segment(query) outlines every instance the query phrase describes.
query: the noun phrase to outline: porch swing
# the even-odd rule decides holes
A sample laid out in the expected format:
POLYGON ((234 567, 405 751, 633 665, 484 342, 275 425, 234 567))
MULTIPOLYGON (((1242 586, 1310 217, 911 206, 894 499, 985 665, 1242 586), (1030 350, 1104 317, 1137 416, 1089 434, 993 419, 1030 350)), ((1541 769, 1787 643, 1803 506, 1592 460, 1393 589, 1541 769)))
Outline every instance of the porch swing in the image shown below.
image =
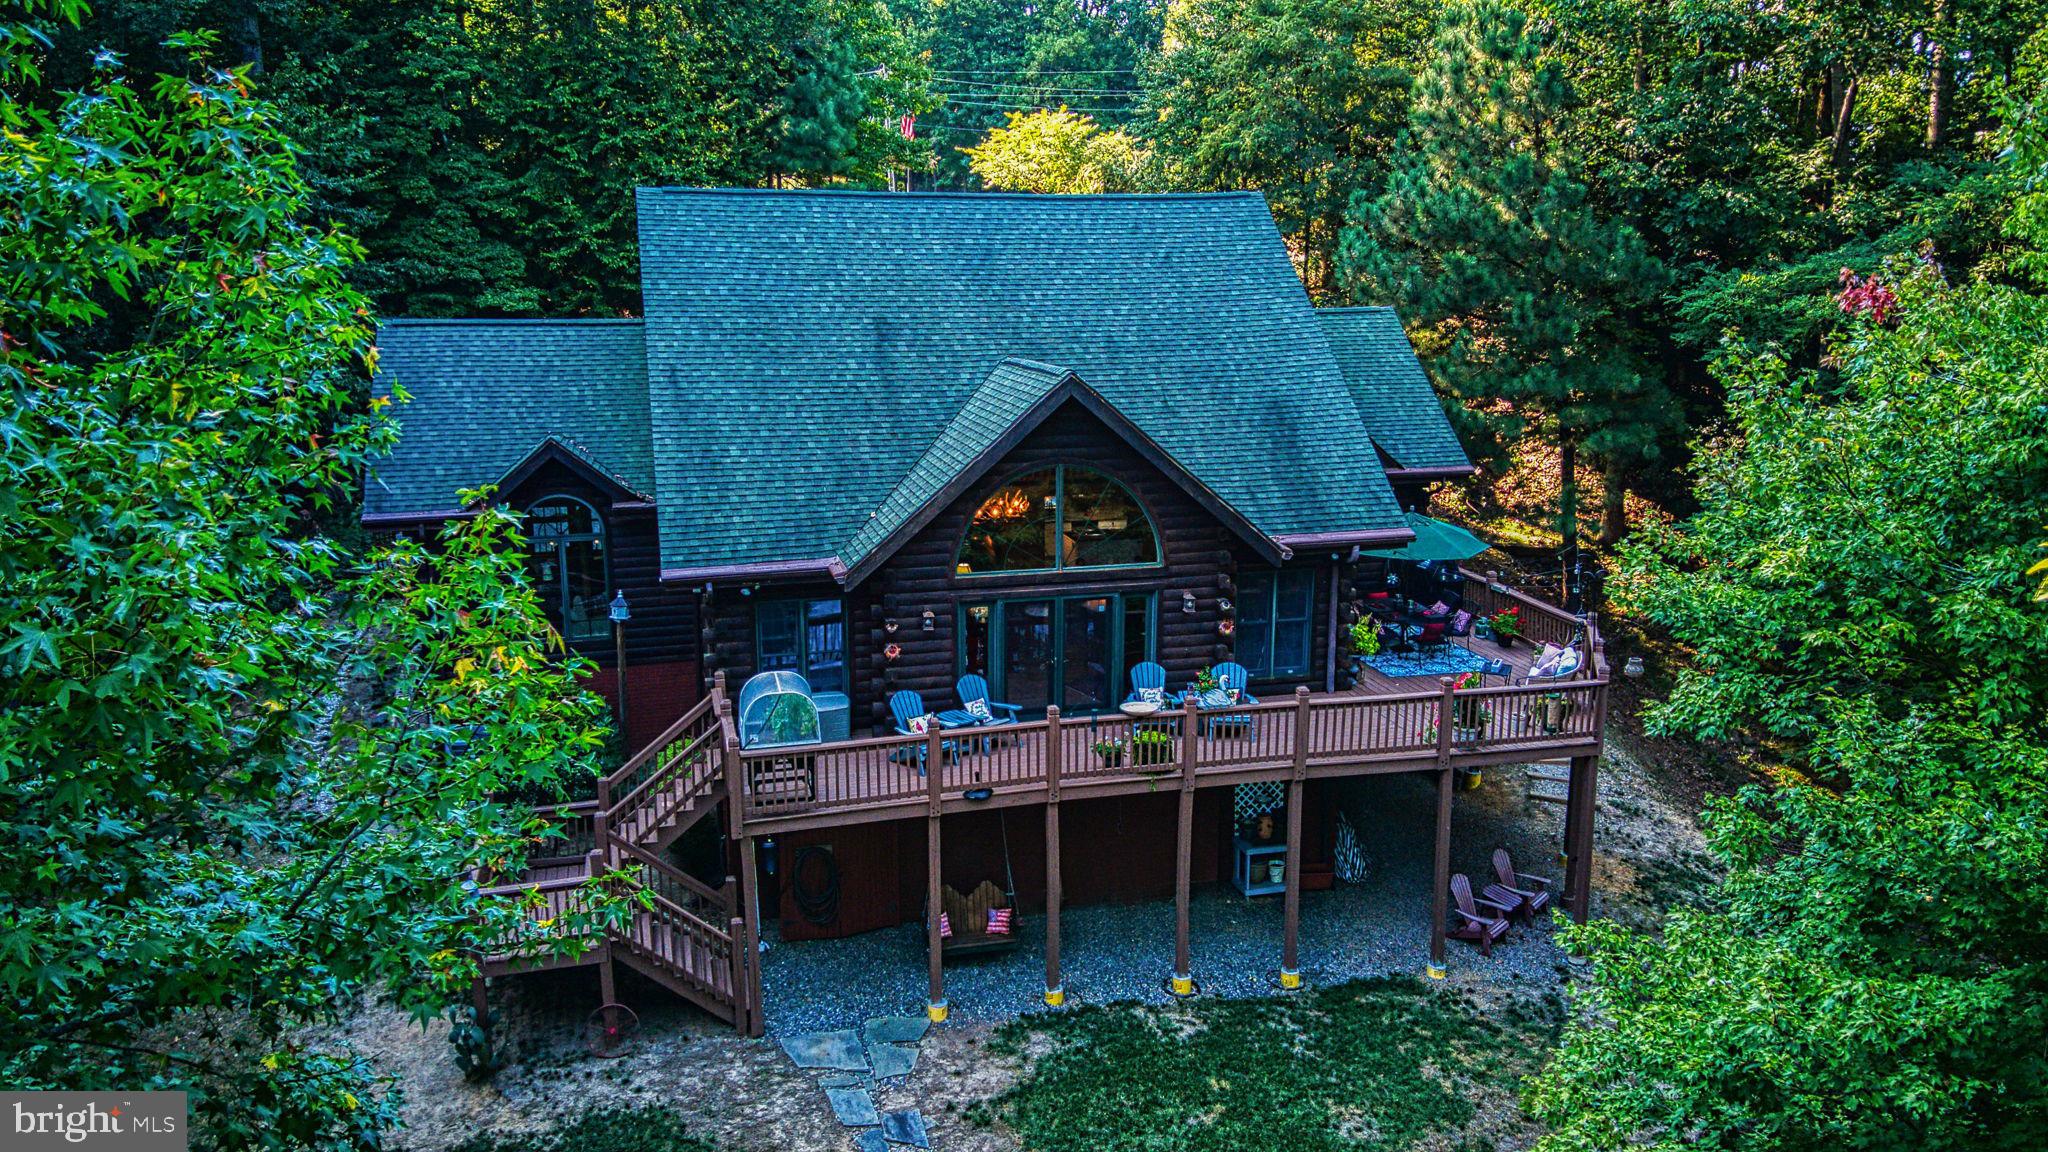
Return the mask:
POLYGON ((940 906, 951 931, 941 938, 942 958, 952 958, 1005 953, 1018 947, 1018 926, 1016 922, 1016 898, 1007 832, 1006 811, 997 810, 1005 873, 1005 887, 999 890, 992 881, 985 880, 965 896, 947 884, 940 887, 940 906), (1008 912, 1008 932, 989 932, 990 913, 997 911, 1008 912))

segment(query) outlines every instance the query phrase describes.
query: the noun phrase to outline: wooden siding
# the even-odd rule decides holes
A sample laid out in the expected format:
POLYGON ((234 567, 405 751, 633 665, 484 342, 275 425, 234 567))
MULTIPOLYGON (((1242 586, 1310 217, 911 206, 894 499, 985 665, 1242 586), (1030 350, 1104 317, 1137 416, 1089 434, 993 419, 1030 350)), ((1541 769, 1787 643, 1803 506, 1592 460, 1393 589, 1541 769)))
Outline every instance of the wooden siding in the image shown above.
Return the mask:
MULTIPOLYGON (((893 726, 886 700, 902 688, 918 691, 933 711, 956 707, 958 605, 990 598, 1152 593, 1158 595, 1156 655, 1174 686, 1234 654, 1232 639, 1219 634, 1220 600, 1235 598, 1238 571, 1265 563, 1252 548, 1095 416, 1073 403, 1062 407, 899 549, 870 579, 847 591, 825 581, 759 584, 748 595, 732 585, 718 587, 704 606, 705 675, 723 669, 734 686, 756 671, 753 605, 757 599, 809 596, 842 598, 847 612, 847 658, 854 732, 886 732, 893 726), (986 498, 1020 473, 1056 464, 1087 466, 1127 486, 1150 515, 1161 544, 1162 564, 1144 569, 959 576, 954 563, 970 517, 986 498), (1195 593, 1196 612, 1182 611, 1182 592, 1195 593), (884 655, 891 642, 902 650, 893 662, 884 655), (932 612, 932 630, 923 629, 925 611, 932 612)), ((1317 571, 1311 671, 1308 677, 1255 684, 1255 691, 1288 691, 1297 681, 1320 689, 1326 682, 1330 556, 1317 554, 1297 558, 1287 566, 1307 566, 1317 571)))

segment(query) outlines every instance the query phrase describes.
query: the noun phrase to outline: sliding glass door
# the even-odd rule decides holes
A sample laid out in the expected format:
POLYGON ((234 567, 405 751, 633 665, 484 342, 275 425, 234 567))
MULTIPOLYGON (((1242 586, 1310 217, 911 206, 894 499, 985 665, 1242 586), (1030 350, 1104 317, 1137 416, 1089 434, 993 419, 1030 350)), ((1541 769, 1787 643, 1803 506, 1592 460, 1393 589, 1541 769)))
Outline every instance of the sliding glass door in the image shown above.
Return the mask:
POLYGON ((1038 597, 962 603, 959 672, 986 675, 997 698, 1020 706, 1028 715, 1056 702, 1066 715, 1110 711, 1123 698, 1129 666, 1152 657, 1153 597, 1150 593, 1063 597, 1038 597))

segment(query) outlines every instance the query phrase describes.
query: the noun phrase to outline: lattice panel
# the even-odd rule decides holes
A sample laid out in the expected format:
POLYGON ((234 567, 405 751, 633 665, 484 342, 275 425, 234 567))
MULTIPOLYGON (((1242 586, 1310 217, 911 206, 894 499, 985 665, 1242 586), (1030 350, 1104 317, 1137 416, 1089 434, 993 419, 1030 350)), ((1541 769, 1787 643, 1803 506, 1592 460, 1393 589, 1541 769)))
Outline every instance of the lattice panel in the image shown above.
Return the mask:
POLYGON ((1281 809, 1285 802, 1285 783, 1276 781, 1241 784, 1234 788, 1233 802, 1235 821, 1239 827, 1248 821, 1281 809))

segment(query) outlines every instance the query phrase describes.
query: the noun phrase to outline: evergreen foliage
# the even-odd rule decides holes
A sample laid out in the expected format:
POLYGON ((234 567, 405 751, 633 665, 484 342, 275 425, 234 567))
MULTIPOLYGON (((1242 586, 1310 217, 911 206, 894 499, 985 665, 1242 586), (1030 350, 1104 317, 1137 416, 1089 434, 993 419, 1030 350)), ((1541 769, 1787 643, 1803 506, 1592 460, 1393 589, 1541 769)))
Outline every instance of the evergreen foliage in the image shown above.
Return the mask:
POLYGON ((1456 402, 1467 426, 1478 425, 1504 441, 1539 433, 1561 446, 1559 529, 1569 546, 1577 530, 1574 459, 1581 447, 1605 459, 1638 460, 1652 451, 1671 407, 1630 344, 1629 320, 1659 287, 1662 270, 1633 229, 1596 209, 1561 127, 1574 102, 1569 82, 1528 16, 1498 0, 1478 0, 1451 8, 1416 86, 1411 116, 1383 193, 1355 195, 1341 261, 1362 295, 1393 301, 1408 323, 1431 332, 1433 373, 1456 402))

